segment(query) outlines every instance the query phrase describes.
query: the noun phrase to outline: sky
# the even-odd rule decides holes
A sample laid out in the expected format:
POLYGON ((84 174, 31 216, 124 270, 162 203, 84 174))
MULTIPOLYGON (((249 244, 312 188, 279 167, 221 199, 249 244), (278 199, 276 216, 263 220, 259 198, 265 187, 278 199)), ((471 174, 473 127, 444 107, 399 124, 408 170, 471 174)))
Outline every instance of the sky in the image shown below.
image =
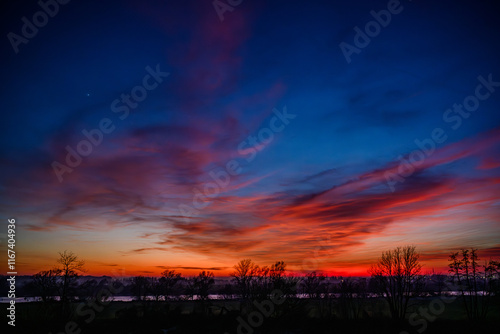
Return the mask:
POLYGON ((218 276, 227 276, 238 261, 249 257, 261 266, 284 260, 291 272, 321 271, 334 275, 364 275, 384 250, 406 245, 417 246, 425 271, 446 272, 448 254, 465 247, 479 248, 480 259, 500 258, 500 53, 498 38, 500 27, 493 1, 283 1, 209 1, 71 1, 51 2, 45 16, 36 0, 2 4, 1 83, 0 218, 5 224, 0 234, 2 253, 7 247, 7 219, 16 219, 16 259, 18 274, 32 274, 53 267, 60 251, 70 250, 86 261, 88 275, 111 275, 118 270, 127 275, 156 275, 169 268, 189 276, 208 269, 218 276))

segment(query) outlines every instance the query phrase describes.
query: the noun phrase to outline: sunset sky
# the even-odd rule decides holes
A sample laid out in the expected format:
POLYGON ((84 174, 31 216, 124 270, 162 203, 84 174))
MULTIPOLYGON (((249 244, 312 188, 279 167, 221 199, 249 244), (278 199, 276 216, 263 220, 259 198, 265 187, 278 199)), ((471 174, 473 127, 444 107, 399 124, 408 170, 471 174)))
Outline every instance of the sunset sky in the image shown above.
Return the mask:
MULTIPOLYGON (((500 24, 494 2, 401 0, 399 13, 347 62, 339 45, 343 42, 354 46, 355 26, 362 28, 375 18, 369 13, 388 9, 388 1, 245 1, 219 16, 211 0, 194 1, 69 1, 16 53, 6 35, 10 32, 21 34, 23 15, 30 19, 40 8, 36 0, 4 4, 1 52, 2 103, 0 172, 1 251, 6 254, 7 218, 17 219, 16 251, 19 274, 31 274, 53 267, 59 251, 70 250, 86 260, 89 275, 110 275, 119 269, 127 275, 157 275, 168 267, 189 276, 210 269, 218 276, 227 275, 237 261, 247 257, 264 266, 283 259, 291 271, 321 270, 331 274, 364 275, 383 250, 409 244, 417 246, 426 270, 446 271, 448 254, 463 247, 477 247, 481 259, 500 258, 500 24), (87 132, 105 123, 108 130, 77 167, 58 175, 55 166, 67 165, 67 147, 75 151, 87 132), (387 177, 401 174, 401 160, 424 156, 398 183, 387 177), (476 111, 446 112, 455 105, 480 101, 476 111), (124 103, 121 96, 148 92, 143 101, 124 103), (412 154, 420 143, 427 143, 428 153, 412 154)), ((6 259, 0 266, 5 273, 6 259)))

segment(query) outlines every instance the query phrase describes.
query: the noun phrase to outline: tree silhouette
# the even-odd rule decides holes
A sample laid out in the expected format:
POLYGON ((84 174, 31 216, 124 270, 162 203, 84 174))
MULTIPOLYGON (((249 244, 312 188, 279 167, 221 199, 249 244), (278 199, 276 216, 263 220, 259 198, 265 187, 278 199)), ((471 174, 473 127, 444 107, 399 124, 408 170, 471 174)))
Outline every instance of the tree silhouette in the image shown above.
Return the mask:
POLYGON ((132 278, 131 287, 131 291, 135 298, 140 301, 145 301, 146 299, 147 293, 149 292, 150 288, 150 282, 148 278, 144 276, 140 275, 142 276, 137 276, 132 278))
POLYGON ((357 320, 361 316, 363 309, 367 296, 367 284, 366 279, 361 279, 357 280, 350 278, 344 278, 337 285, 336 289, 339 294, 339 301, 340 311, 342 315, 345 319, 352 319, 357 320))
POLYGON ((153 296, 155 301, 159 301, 161 296, 164 296, 164 287, 160 279, 156 277, 152 277, 148 278, 148 283, 147 287, 146 292, 148 292, 153 296))
POLYGON ((286 273, 286 265, 284 261, 276 261, 272 266, 271 264, 270 273, 270 278, 273 285, 273 288, 276 289, 280 290, 284 292, 286 288, 285 271, 286 273))
POLYGON ((166 270, 161 273, 161 277, 159 281, 161 285, 162 288, 162 292, 166 300, 172 295, 173 289, 175 286, 182 278, 181 274, 177 272, 174 270, 166 270))
POLYGON ((230 275, 234 280, 243 300, 249 299, 251 291, 252 280, 256 275, 259 269, 257 265, 250 259, 244 259, 240 261, 234 267, 235 271, 230 274, 230 275))
POLYGON ((376 284, 379 294, 383 296, 388 303, 391 315, 396 320, 404 319, 408 308, 410 299, 416 297, 421 291, 423 287, 423 276, 420 275, 422 266, 419 261, 419 255, 416 251, 415 245, 396 248, 382 253, 382 257, 378 261, 370 270, 371 275, 376 284))
POLYGON ((68 303, 72 294, 72 291, 76 283, 76 279, 79 275, 79 272, 85 272, 85 261, 78 259, 77 255, 70 251, 66 251, 62 252, 59 252, 59 258, 57 261, 61 267, 55 270, 60 270, 60 274, 62 278, 62 281, 60 285, 60 294, 62 303, 64 304, 68 303))
POLYGON ((57 290, 58 280, 60 278, 61 270, 53 269, 54 270, 42 271, 37 273, 33 275, 33 285, 36 289, 37 293, 42 299, 43 302, 45 303, 53 299, 53 297, 57 290))
POLYGON ((203 271, 199 273, 199 275, 195 277, 194 282, 195 289, 198 296, 202 301, 204 301, 208 300, 209 290, 211 286, 215 283, 214 279, 214 275, 213 272, 207 271, 203 271))
POLYGON ((478 256, 477 249, 471 248, 470 250, 466 249, 451 254, 449 260, 449 271, 452 275, 452 280, 457 286, 461 294, 461 298, 469 320, 479 321, 485 318, 488 312, 491 298, 497 288, 499 276, 500 262, 491 260, 482 266, 478 262, 478 256))
POLYGON ((303 292, 311 299, 316 299, 320 298, 321 293, 324 292, 324 282, 327 278, 322 274, 316 275, 318 274, 314 271, 310 273, 307 273, 305 277, 302 281, 303 292))
POLYGON ((251 295, 253 300, 263 300, 268 298, 272 290, 273 286, 271 280, 270 274, 271 272, 270 267, 266 266, 260 267, 257 266, 255 271, 254 276, 251 281, 251 295))

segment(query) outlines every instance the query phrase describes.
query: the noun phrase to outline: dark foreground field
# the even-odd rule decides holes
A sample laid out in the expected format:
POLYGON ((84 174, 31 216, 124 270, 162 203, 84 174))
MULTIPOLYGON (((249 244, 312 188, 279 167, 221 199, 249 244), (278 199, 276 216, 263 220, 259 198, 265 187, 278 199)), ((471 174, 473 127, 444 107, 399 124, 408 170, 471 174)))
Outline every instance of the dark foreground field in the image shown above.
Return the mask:
POLYGON ((443 310, 434 309, 438 314, 432 313, 429 308, 433 298, 421 298, 404 321, 396 322, 390 319, 388 309, 384 301, 375 297, 364 302, 357 318, 345 312, 345 307, 340 305, 339 300, 287 300, 283 305, 274 305, 272 314, 262 314, 255 305, 242 306, 239 302, 218 300, 204 303, 197 301, 153 302, 112 302, 102 308, 97 307, 98 312, 92 312, 88 303, 81 304, 81 312, 77 314, 78 303, 71 306, 72 310, 64 317, 60 304, 20 303, 16 304, 16 327, 7 326, 7 320, 2 322, 3 333, 50 333, 54 334, 117 333, 124 334, 149 333, 153 334, 210 333, 224 334, 243 333, 272 333, 281 334, 316 333, 403 333, 487 333, 497 333, 500 325, 499 306, 493 306, 485 320, 474 323, 467 320, 459 299, 445 305, 443 310), (249 315, 254 316, 249 321, 249 315))

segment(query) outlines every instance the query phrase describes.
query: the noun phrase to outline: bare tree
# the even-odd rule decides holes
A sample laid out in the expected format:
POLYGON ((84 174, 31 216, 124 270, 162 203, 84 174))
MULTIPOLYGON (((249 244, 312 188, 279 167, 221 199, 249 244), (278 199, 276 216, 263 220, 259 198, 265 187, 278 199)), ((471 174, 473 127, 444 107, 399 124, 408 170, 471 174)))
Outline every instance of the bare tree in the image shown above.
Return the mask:
POLYGON ((470 250, 466 249, 451 254, 449 260, 449 271, 452 275, 453 282, 456 284, 461 294, 462 300, 469 320, 481 320, 485 318, 488 312, 490 300, 498 282, 499 276, 500 262, 491 260, 482 266, 478 262, 478 256, 477 249, 471 248, 470 250))
POLYGON ((220 292, 224 300, 230 300, 234 299, 235 292, 234 291, 233 285, 229 283, 228 283, 224 285, 224 286, 221 290, 221 292, 220 292))
POLYGON ((202 301, 204 301, 208 300, 209 290, 211 286, 215 283, 214 279, 214 275, 213 272, 207 271, 203 271, 199 273, 199 275, 195 277, 194 283, 196 291, 197 294, 202 301))
POLYGON ((193 281, 195 293, 201 301, 201 307, 203 314, 207 314, 208 310, 208 305, 207 301, 209 300, 209 291, 211 287, 215 283, 214 276, 213 272, 207 271, 203 271, 199 273, 199 275, 194 277, 194 281, 193 281))
POLYGON ((99 288, 103 280, 99 283, 96 279, 92 279, 84 282, 78 286, 78 298, 83 301, 84 300, 88 299, 97 300, 96 296, 99 290, 99 288))
POLYGON ((328 293, 328 282, 326 277, 322 274, 317 274, 314 270, 313 272, 307 273, 300 283, 303 293, 306 294, 309 299, 308 303, 313 307, 316 307, 319 313, 322 317, 326 314, 325 309, 329 306, 328 293))
POLYGON ((432 277, 433 281, 435 284, 436 292, 438 296, 442 296, 444 288, 446 287, 447 275, 444 275, 440 273, 436 274, 433 274, 432 277))
POLYGON ((389 304, 390 312, 394 320, 400 320, 405 318, 408 308, 410 299, 419 295, 423 287, 423 276, 420 275, 422 266, 419 261, 419 256, 414 245, 396 248, 382 253, 382 257, 378 261, 370 270, 371 275, 379 292, 389 304))
POLYGON ((59 252, 60 257, 57 261, 61 267, 55 270, 60 270, 62 279, 62 283, 60 285, 61 297, 61 301, 66 304, 70 298, 71 290, 76 282, 79 272, 85 272, 85 261, 78 259, 77 255, 70 251, 66 251, 62 252, 59 252))
POLYGON ((146 291, 150 293, 153 297, 156 302, 158 302, 159 301, 161 296, 164 296, 164 287, 160 279, 156 277, 150 277, 148 280, 148 288, 146 291))
POLYGON ((270 278, 271 271, 270 267, 266 266, 260 267, 256 266, 253 277, 251 280, 251 295, 253 300, 263 300, 268 298, 272 290, 271 276, 270 278))
POLYGON ((270 278, 274 289, 277 289, 282 291, 283 293, 286 289, 286 263, 283 261, 276 261, 272 266, 271 264, 270 273, 270 278))
POLYGON ((160 283, 162 287, 162 293, 164 296, 166 301, 167 299, 168 301, 168 297, 172 295, 173 289, 177 283, 181 280, 182 280, 181 274, 177 272, 174 270, 166 270, 161 273, 160 283))
POLYGON ((305 277, 302 281, 302 285, 304 293, 306 293, 308 297, 312 299, 316 299, 320 298, 321 293, 325 291, 324 286, 324 282, 326 278, 323 274, 317 274, 314 270, 313 272, 307 273, 305 277))
POLYGON ((33 284, 38 294, 42 299, 44 303, 49 301, 53 299, 53 297, 57 290, 57 282, 60 277, 61 271, 56 269, 52 270, 37 272, 33 277, 33 284))
POLYGON ((229 275, 233 278, 238 288, 241 295, 242 299, 246 300, 250 297, 252 280, 256 275, 259 269, 257 265, 250 259, 244 259, 240 261, 234 267, 235 271, 229 275))
POLYGON ((145 301, 146 299, 147 293, 149 292, 150 288, 150 281, 148 277, 142 276, 137 276, 132 278, 131 287, 131 291, 137 300, 141 301, 145 301))
POLYGON ((195 281, 196 281, 195 277, 190 277, 186 279, 185 283, 184 292, 186 296, 185 299, 190 300, 194 300, 194 296, 196 295, 196 290, 195 281))
POLYGON ((345 319, 351 319, 355 320, 359 319, 362 313, 364 305, 366 301, 367 295, 367 284, 366 279, 355 280, 351 278, 345 278, 340 281, 337 286, 335 290, 339 293, 339 305, 340 311, 342 315, 345 319))

